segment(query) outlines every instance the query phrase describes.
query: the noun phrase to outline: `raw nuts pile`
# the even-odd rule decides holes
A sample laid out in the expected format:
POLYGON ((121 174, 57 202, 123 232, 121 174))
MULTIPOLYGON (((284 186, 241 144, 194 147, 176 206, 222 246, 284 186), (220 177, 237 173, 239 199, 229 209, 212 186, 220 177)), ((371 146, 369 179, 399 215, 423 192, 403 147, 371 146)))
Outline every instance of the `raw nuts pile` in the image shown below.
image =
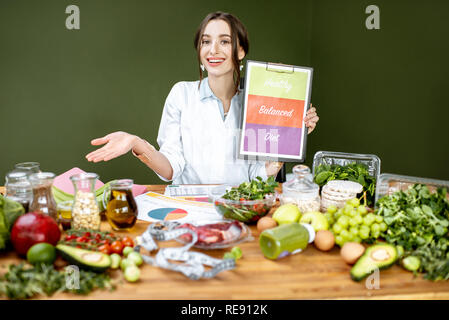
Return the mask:
POLYGON ((321 202, 319 196, 317 197, 310 198, 296 199, 292 197, 282 196, 280 200, 281 204, 293 203, 296 204, 301 212, 302 213, 319 211, 321 206, 321 202))
POLYGON ((101 219, 100 212, 93 193, 88 192, 78 191, 75 197, 76 201, 73 208, 72 213, 72 228, 77 229, 83 228, 88 229, 93 229, 98 230, 100 227, 101 219))

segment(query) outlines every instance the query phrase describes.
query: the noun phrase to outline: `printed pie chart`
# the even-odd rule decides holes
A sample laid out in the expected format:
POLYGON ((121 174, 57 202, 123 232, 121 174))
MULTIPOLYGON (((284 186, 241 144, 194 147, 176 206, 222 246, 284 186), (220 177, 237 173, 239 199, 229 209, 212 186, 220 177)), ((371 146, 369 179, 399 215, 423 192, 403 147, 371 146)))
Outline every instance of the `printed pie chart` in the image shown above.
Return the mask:
POLYGON ((148 216, 151 218, 158 220, 164 220, 166 221, 171 220, 175 220, 180 219, 185 217, 189 214, 186 210, 177 208, 157 208, 159 209, 155 209, 148 212, 148 216))

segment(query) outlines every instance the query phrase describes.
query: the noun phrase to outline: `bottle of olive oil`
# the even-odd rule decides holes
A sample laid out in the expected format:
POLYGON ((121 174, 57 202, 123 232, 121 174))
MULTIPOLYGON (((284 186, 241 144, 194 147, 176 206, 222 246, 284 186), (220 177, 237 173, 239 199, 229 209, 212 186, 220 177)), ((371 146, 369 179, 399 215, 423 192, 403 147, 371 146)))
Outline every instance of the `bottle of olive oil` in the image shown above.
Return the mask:
POLYGON ((136 223, 138 211, 136 203, 132 193, 133 180, 129 179, 123 179, 112 182, 110 186, 111 190, 111 194, 110 199, 106 207, 106 217, 112 228, 117 231, 131 229, 136 223))

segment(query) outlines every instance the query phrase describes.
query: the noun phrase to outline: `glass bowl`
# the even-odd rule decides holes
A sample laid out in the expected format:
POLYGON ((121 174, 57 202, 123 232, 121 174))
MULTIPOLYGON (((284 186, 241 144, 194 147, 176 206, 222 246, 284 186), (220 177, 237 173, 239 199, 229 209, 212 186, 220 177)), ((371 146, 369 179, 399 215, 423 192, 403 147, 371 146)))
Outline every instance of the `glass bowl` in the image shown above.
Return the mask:
POLYGON ((233 187, 229 185, 223 185, 213 188, 209 194, 209 198, 214 204, 215 210, 225 218, 236 220, 246 223, 257 222, 261 217, 265 216, 276 203, 276 194, 274 193, 266 194, 264 199, 256 200, 232 200, 223 198, 225 192, 233 187))

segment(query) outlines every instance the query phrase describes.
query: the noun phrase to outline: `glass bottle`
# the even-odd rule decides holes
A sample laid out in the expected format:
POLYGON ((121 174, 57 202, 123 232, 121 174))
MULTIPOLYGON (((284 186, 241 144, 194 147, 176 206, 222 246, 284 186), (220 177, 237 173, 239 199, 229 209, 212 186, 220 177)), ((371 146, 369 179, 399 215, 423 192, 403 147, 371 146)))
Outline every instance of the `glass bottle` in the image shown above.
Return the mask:
POLYGON ((101 219, 99 207, 95 195, 95 186, 96 180, 100 177, 94 173, 82 173, 71 176, 70 178, 74 186, 75 194, 71 217, 72 218, 71 225, 73 229, 91 229, 98 230, 100 229, 101 219))
POLYGON ((12 171, 6 174, 5 181, 5 196, 10 199, 20 203, 25 208, 25 212, 29 212, 29 206, 31 201, 33 197, 33 193, 31 185, 28 179, 28 176, 26 172, 16 171, 12 171))
POLYGON ((34 173, 29 176, 29 180, 31 184, 32 188, 33 196, 29 209, 30 212, 40 212, 47 215, 51 216, 57 223, 57 206, 52 193, 52 184, 56 174, 49 172, 41 172, 37 173, 34 173))
POLYGON ((309 224, 290 223, 288 224, 284 224, 274 228, 263 231, 259 238, 259 244, 262 252, 266 258, 274 260, 276 259, 280 259, 289 255, 298 253, 304 250, 308 244, 314 241, 315 236, 315 232, 312 226, 309 224))
POLYGON ((319 186, 313 182, 313 177, 308 166, 300 164, 293 167, 293 172, 295 176, 292 180, 285 182, 282 186, 282 195, 280 199, 281 204, 290 203, 295 203, 299 208, 302 214, 303 213, 314 211, 320 211, 320 206, 321 202, 319 194, 319 186))
MULTIPOLYGON (((103 203, 106 210, 106 216, 109 223, 114 230, 118 231, 131 229, 136 223, 138 212, 137 205, 132 193, 133 179, 122 179, 111 182, 110 187, 110 199, 107 205, 103 203)), ((108 193, 106 189, 103 195, 103 201, 105 202, 104 196, 108 193)))

